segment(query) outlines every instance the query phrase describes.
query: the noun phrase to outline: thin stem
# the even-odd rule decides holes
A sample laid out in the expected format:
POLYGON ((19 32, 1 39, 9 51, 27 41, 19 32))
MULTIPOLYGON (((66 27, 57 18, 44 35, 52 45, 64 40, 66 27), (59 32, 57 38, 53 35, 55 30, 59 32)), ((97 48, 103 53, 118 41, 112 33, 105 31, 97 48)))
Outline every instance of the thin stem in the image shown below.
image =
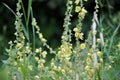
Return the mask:
MULTIPOLYGON (((33 51, 35 51, 35 28, 33 27, 36 27, 32 25, 33 37, 33 51)), ((33 16, 33 12, 31 7, 31 19, 35 18, 33 16)))
POLYGON ((30 14, 32 4, 32 0, 29 0, 28 5, 27 18, 26 25, 28 34, 29 36, 29 30, 28 26, 29 22, 30 14))
POLYGON ((20 4, 21 2, 21 6, 23 11, 24 18, 26 23, 26 21, 27 21, 25 9, 23 4, 22 0, 21 0, 20 4))

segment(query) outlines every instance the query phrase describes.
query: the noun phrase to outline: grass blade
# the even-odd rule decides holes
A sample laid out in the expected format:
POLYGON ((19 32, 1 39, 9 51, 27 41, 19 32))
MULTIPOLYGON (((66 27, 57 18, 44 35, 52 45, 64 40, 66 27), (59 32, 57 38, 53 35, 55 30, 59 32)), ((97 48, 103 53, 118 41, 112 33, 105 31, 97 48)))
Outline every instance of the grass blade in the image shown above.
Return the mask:
POLYGON ((15 12, 6 4, 5 3, 1 3, 7 8, 16 16, 15 12))
MULTIPOLYGON (((33 52, 35 49, 35 28, 34 27, 36 26, 32 26, 33 34, 33 52)), ((31 7, 31 21, 34 17, 33 16, 33 12, 31 7)))
POLYGON ((120 23, 113 33, 112 37, 111 38, 109 49, 109 54, 111 52, 111 48, 113 43, 113 40, 115 36, 116 35, 118 30, 120 26, 120 23))

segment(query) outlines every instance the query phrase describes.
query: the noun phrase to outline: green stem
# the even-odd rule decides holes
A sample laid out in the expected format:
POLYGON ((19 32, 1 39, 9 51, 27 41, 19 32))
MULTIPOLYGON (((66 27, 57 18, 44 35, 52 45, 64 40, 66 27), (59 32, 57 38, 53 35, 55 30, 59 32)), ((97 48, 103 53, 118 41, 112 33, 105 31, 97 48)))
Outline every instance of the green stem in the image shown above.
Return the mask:
POLYGON ((28 34, 29 36, 29 30, 28 26, 29 22, 30 14, 32 4, 32 0, 29 0, 28 2, 28 6, 27 17, 26 26, 28 34))
POLYGON ((26 23, 26 21, 27 21, 25 9, 23 4, 22 0, 21 0, 20 4, 21 2, 21 6, 23 11, 24 18, 26 23))
MULTIPOLYGON (((34 27, 36 26, 32 26, 33 34, 33 51, 35 51, 35 28, 34 27)), ((33 16, 33 12, 31 7, 31 19, 35 18, 33 16)))

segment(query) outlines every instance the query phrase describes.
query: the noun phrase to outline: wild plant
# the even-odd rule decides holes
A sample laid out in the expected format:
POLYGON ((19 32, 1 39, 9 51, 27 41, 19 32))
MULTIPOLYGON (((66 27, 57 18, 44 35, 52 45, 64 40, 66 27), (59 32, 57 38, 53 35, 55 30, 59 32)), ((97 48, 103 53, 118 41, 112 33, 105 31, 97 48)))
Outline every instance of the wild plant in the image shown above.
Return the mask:
POLYGON ((104 72, 105 72, 111 68, 111 66, 106 60, 108 59, 104 59, 104 52, 103 48, 105 47, 104 35, 102 31, 103 30, 98 31, 99 24, 98 14, 97 16, 99 5, 98 0, 95 0, 96 6, 95 5, 95 10, 93 14, 91 29, 86 40, 84 37, 84 33, 82 31, 82 26, 83 28, 82 22, 85 17, 86 13, 87 15, 87 10, 85 9, 84 4, 88 0, 77 0, 73 1, 71 0, 67 0, 67 5, 66 3, 67 8, 65 14, 64 23, 63 25, 64 29, 63 33, 61 37, 61 44, 57 49, 57 50, 52 49, 47 43, 47 41, 44 37, 39 26, 38 27, 37 21, 34 17, 32 9, 32 0, 29 0, 28 9, 27 13, 26 14, 22 0, 18 0, 16 11, 16 13, 13 12, 16 18, 15 23, 14 22, 16 31, 14 34, 17 38, 13 41, 9 41, 10 48, 6 50, 9 56, 9 58, 3 62, 6 67, 7 71, 6 76, 7 80, 104 80, 104 72), (77 18, 78 17, 76 26, 72 29, 70 27, 71 23, 72 11, 77 14, 77 18), (46 59, 48 54, 54 54, 55 56, 48 63, 46 59), (36 37, 38 37, 39 41, 42 45, 40 47, 36 47, 35 42, 36 37), (33 40, 30 40, 30 35, 29 27, 32 27, 33 40), (72 43, 72 37, 74 37, 75 41, 76 42, 72 43), (31 26, 29 26, 29 21, 31 24, 31 26), (99 36, 99 37, 96 36, 100 35, 99 36))

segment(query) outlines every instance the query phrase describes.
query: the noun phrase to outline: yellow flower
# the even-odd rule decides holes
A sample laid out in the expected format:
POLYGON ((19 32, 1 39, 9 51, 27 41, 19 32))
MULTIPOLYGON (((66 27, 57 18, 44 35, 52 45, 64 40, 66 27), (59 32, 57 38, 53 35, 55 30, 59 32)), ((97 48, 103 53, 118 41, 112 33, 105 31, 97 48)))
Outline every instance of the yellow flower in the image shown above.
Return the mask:
POLYGON ((26 53, 30 53, 31 51, 29 46, 26 46, 25 51, 26 53))
POLYGON ((8 44, 10 44, 10 45, 14 43, 11 41, 9 41, 8 44))
POLYGON ((90 68, 90 66, 86 66, 85 69, 87 72, 90 68))
POLYGON ((44 51, 41 53, 43 58, 45 58, 47 54, 47 53, 48 52, 44 51))
POLYGON ((74 28, 73 31, 75 32, 79 32, 78 28, 74 28))
POLYGON ((17 64, 17 62, 15 60, 13 64, 16 66, 17 64))
POLYGON ((87 12, 83 7, 81 10, 81 13, 80 11, 78 16, 80 17, 78 18, 84 19, 85 15, 87 12))
POLYGON ((51 67, 55 66, 54 62, 51 62, 51 67))
POLYGON ((87 13, 87 12, 83 6, 82 11, 83 13, 87 13))
POLYGON ((60 66, 56 69, 59 71, 61 71, 61 67, 60 66))
POLYGON ((120 42, 117 46, 120 50, 120 42))
POLYGON ((79 12, 81 9, 81 7, 80 6, 76 6, 75 11, 75 12, 79 12))
POLYGON ((100 63, 96 63, 95 65, 96 69, 99 69, 100 67, 100 63))
POLYGON ((81 0, 75 0, 76 5, 78 5, 80 1, 81 0))
POLYGON ((97 40, 98 43, 101 43, 101 39, 99 37, 97 40))
POLYGON ((21 7, 20 3, 17 3, 17 9, 15 10, 19 11, 21 8, 21 7))
POLYGON ((35 60, 38 61, 39 61, 39 57, 35 57, 35 60))
POLYGON ((61 70, 62 74, 65 74, 65 70, 63 69, 61 70))
POLYGON ((16 45, 18 49, 21 49, 23 47, 22 43, 17 43, 17 45, 16 45))
POLYGON ((39 36, 40 39, 44 38, 43 37, 42 33, 40 33, 39 36))
POLYGON ((92 56, 92 53, 89 53, 86 55, 91 56, 92 56))
POLYGON ((41 78, 37 75, 34 77, 37 79, 41 78))
POLYGON ((40 49, 36 49, 35 51, 36 53, 40 53, 40 49))
POLYGON ((32 25, 35 26, 37 25, 36 19, 34 17, 32 20, 32 25))
POLYGON ((80 44, 80 49, 85 49, 86 46, 85 43, 81 43, 83 44, 80 44))
POLYGON ((77 31, 75 34, 76 39, 77 38, 79 37, 79 33, 77 31))
POLYGON ((88 65, 91 61, 91 59, 89 58, 88 59, 87 57, 86 62, 88 65))
POLYGON ((43 59, 42 58, 40 62, 42 63, 44 63, 47 62, 43 59))
POLYGON ((108 69, 111 69, 111 65, 108 65, 108 69))
POLYGON ((17 53, 19 57, 22 57, 22 54, 19 50, 17 53))
POLYGON ((20 62, 23 62, 23 58, 20 58, 20 62))
POLYGON ((97 50, 97 54, 100 58, 102 56, 102 52, 98 51, 97 50))
POLYGON ((80 32, 79 37, 82 41, 83 39, 83 35, 85 34, 81 33, 80 32))
POLYGON ((89 69, 88 72, 88 73, 91 77, 94 73, 94 69, 89 69))
POLYGON ((28 66, 28 68, 31 72, 32 70, 32 65, 28 66))
POLYGON ((18 67, 18 71, 20 72, 21 71, 21 67, 18 67))
POLYGON ((100 62, 103 63, 103 58, 100 58, 100 62))
POLYGON ((69 4, 72 4, 72 1, 69 1, 69 4))
POLYGON ((42 64, 38 64, 38 69, 40 69, 44 67, 44 65, 42 64))

